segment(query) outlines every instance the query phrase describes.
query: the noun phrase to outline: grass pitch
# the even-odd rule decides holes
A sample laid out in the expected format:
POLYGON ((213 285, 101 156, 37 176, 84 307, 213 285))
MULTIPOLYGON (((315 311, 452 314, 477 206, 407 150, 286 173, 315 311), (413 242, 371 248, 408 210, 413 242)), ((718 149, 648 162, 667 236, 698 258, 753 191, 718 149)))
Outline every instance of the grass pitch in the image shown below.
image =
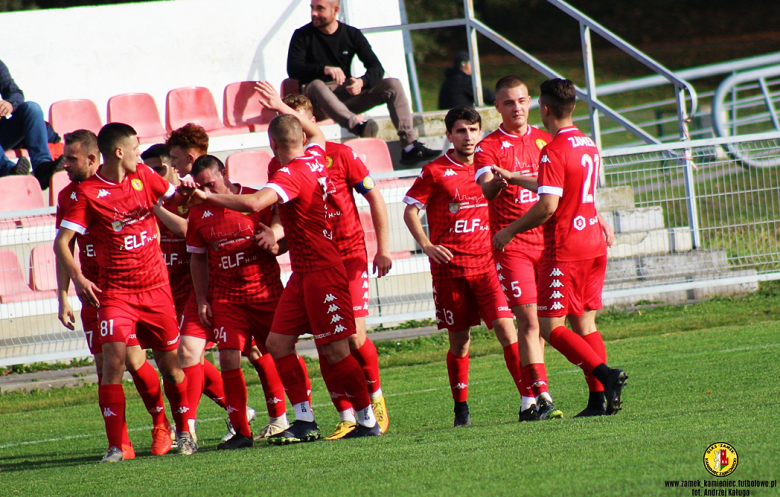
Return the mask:
MULTIPOLYGON (((256 448, 227 453, 214 450, 224 431, 224 412, 204 398, 199 413, 200 453, 188 458, 174 454, 151 457, 149 419, 131 385, 126 387, 130 433, 138 458, 115 465, 97 464, 107 447, 95 387, 0 395, 0 495, 40 495, 127 494, 142 495, 365 494, 640 495, 691 495, 689 490, 666 488, 666 480, 714 480, 701 463, 705 449, 714 442, 728 442, 739 452, 739 467, 728 479, 779 479, 780 463, 777 457, 778 393, 780 326, 767 312, 776 308, 776 296, 758 295, 744 299, 714 301, 684 308, 661 308, 638 314, 606 314, 603 319, 610 364, 626 369, 631 378, 624 394, 624 410, 614 417, 571 419, 585 404, 588 395, 581 371, 548 346, 547 359, 551 391, 567 419, 517 424, 518 394, 492 341, 478 333, 474 344, 484 352, 471 360, 470 399, 473 427, 452 429, 452 405, 444 361, 445 348, 434 341, 422 343, 416 352, 440 359, 434 362, 384 367, 382 374, 391 421, 389 434, 377 439, 311 443, 279 448, 260 443, 256 448), (730 319, 736 312, 745 314, 744 320, 730 319), (754 315, 743 310, 758 309, 754 315)), ((314 402, 320 428, 326 435, 338 421, 319 377, 314 379, 314 402)), ((249 391, 250 404, 260 407, 260 387, 252 384, 249 391)), ((749 495, 769 495, 777 490, 753 489, 749 495)), ((390 362, 394 353, 385 349, 382 362, 390 362)))

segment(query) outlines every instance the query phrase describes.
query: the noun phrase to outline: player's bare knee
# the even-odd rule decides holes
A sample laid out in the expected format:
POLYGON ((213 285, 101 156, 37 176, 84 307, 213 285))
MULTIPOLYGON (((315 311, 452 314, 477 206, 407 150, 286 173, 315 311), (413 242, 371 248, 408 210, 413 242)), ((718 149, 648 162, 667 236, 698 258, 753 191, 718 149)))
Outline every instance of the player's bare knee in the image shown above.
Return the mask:
POLYGON ((184 374, 180 365, 177 353, 175 350, 171 351, 161 351, 155 350, 154 353, 155 362, 157 363, 158 369, 163 379, 175 384, 181 383, 184 379, 184 374))
POLYGON ((349 346, 351 350, 356 350, 362 347, 365 342, 366 338, 365 333, 362 337, 358 334, 348 337, 349 346))
POLYGON ((295 353, 295 345, 296 337, 271 332, 266 342, 266 347, 274 359, 277 360, 288 355, 295 353))
POLYGON ((466 330, 454 332, 449 332, 448 335, 450 346, 450 352, 457 357, 463 357, 468 354, 470 343, 470 330, 466 330))
POLYGON ((498 340, 502 347, 506 347, 518 341, 518 334, 511 319, 501 318, 492 322, 493 330, 498 340))
POLYGON ((146 361, 146 354, 144 350, 139 346, 133 346, 131 347, 127 347, 127 351, 125 360, 125 364, 129 372, 130 371, 136 371, 143 366, 146 361))
POLYGON ((220 365, 223 371, 229 371, 239 369, 241 365, 241 352, 237 349, 223 349, 219 351, 220 365))
POLYGON ((322 345, 320 349, 329 363, 329 364, 334 365, 350 355, 350 350, 348 342, 346 339, 343 339, 322 345))
POLYGON ((103 373, 103 356, 102 352, 93 355, 96 371, 98 375, 102 375, 103 373))

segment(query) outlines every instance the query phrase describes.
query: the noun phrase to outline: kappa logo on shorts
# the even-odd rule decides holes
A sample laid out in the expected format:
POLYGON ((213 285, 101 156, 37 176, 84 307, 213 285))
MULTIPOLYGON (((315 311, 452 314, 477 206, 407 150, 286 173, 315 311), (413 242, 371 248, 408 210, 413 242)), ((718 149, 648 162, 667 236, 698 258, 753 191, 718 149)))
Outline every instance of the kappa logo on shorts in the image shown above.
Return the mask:
POLYGON ((551 277, 554 277, 563 276, 564 274, 558 267, 554 268, 550 274, 551 277))
POLYGON ((556 288, 563 287, 564 285, 563 283, 556 279, 555 280, 554 279, 550 285, 550 288, 556 288))
POLYGON ((347 329, 345 326, 338 324, 334 329, 334 334, 337 334, 346 330, 347 329))
POLYGON ((336 305, 335 304, 331 304, 328 309, 327 312, 328 314, 338 311, 340 308, 336 305))
POLYGON ((328 293, 326 296, 323 303, 328 303, 337 300, 337 296, 336 298, 333 294, 328 293))
POLYGON ((499 263, 496 264, 496 269, 497 271, 501 271, 503 268, 501 264, 499 263))
POLYGON ((504 281, 505 279, 502 274, 499 274, 498 276, 498 280, 500 281, 504 281))
POLYGON ((368 281, 364 281, 362 288, 366 289, 369 288, 369 284, 368 281))
POLYGON ((559 310, 564 308, 564 306, 559 302, 554 302, 550 308, 552 310, 559 310))
POLYGON ((96 198, 100 198, 105 197, 111 195, 109 194, 111 193, 104 189, 100 189, 98 193, 96 198))
POLYGON ((335 313, 332 317, 330 324, 332 324, 337 323, 343 319, 340 315, 336 314, 335 313))
POLYGON ((507 289, 505 285, 503 284, 501 284, 501 288, 503 291, 507 291, 507 289))
POLYGON ((117 416, 117 414, 112 411, 109 407, 106 407, 103 411, 103 415, 106 419, 107 418, 111 416, 117 416))
POLYGON ((364 271, 361 276, 363 278, 367 278, 369 277, 367 271, 364 271))
POLYGON ((364 293, 362 298, 364 299, 368 299, 369 297, 369 292, 367 291, 365 292, 364 293))
POLYGON ((460 382, 462 383, 458 383, 452 388, 458 390, 462 390, 468 388, 468 384, 466 383, 464 383, 460 382))
POLYGON ((550 298, 551 300, 563 298, 564 297, 562 293, 556 290, 557 291, 553 292, 550 298))
POLYGON ((368 309, 368 305, 367 303, 363 305, 363 309, 366 310, 368 309))

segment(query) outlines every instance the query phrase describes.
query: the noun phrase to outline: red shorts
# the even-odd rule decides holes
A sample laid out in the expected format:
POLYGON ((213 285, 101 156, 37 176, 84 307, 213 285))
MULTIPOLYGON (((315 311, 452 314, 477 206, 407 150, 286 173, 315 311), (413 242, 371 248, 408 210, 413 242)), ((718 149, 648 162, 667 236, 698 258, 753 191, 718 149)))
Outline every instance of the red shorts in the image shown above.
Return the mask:
POLYGON ((438 329, 447 329, 452 332, 462 331, 480 324, 480 316, 490 330, 493 322, 500 318, 513 318, 513 314, 507 303, 501 289, 495 272, 491 271, 480 275, 441 279, 433 279, 433 294, 435 303, 438 329))
POLYGON ((283 292, 277 308, 271 330, 275 333, 298 336, 310 332, 314 335, 315 343, 321 345, 340 340, 356 333, 352 302, 349 290, 349 284, 345 275, 343 264, 338 265, 324 270, 308 273, 293 272, 283 292))
POLYGON ((101 296, 101 304, 98 310, 98 324, 97 329, 100 335, 101 344, 112 342, 123 342, 130 345, 136 333, 139 342, 155 350, 164 351, 174 350, 178 347, 179 339, 179 332, 170 288, 168 285, 140 293, 119 294, 114 296, 101 296))
POLYGON ((522 251, 513 251, 509 252, 493 251, 493 255, 500 284, 510 308, 521 305, 537 303, 537 272, 543 251, 527 249, 522 251))
POLYGON ((187 305, 191 297, 194 297, 194 291, 191 291, 187 294, 182 296, 174 297, 174 305, 179 322, 181 322, 181 318, 185 311, 187 305))
POLYGON ((355 318, 364 317, 369 316, 369 279, 367 255, 365 253, 342 260, 346 271, 346 275, 349 282, 349 290, 352 297, 353 312, 355 318))
POLYGON ((249 354, 253 345, 256 344, 261 353, 268 354, 265 343, 271 328, 278 301, 261 303, 236 304, 223 302, 214 302, 212 305, 214 329, 212 338, 220 350, 225 349, 238 349, 245 355, 249 354))
POLYGON ((607 259, 606 255, 597 258, 580 261, 561 262, 557 261, 543 261, 540 267, 538 284, 539 302, 537 306, 537 312, 539 317, 561 317, 567 315, 582 316, 585 311, 597 310, 602 308, 602 294, 605 278, 607 259))
MULTIPOLYGON (((91 354, 96 355, 102 353, 102 347, 98 330, 98 308, 90 305, 82 305, 81 315, 82 325, 88 345, 91 354)), ((127 346, 136 346, 140 344, 137 338, 137 333, 133 332, 127 340, 127 346)))
MULTIPOLYGON (((210 342, 213 338, 213 329, 202 325, 198 312, 198 307, 196 297, 192 291, 182 314, 178 316, 179 322, 179 330, 182 336, 189 336, 206 340, 210 342)), ((207 345, 207 348, 213 347, 213 343, 207 345)))

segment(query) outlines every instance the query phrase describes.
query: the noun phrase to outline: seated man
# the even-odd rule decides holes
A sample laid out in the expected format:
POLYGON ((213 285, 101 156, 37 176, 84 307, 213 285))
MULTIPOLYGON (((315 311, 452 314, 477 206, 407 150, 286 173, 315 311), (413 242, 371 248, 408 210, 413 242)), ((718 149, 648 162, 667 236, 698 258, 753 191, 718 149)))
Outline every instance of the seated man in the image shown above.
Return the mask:
POLYGON ((302 92, 311 100, 318 120, 327 117, 334 119, 340 126, 361 137, 375 137, 379 126, 372 120, 360 122, 356 115, 383 103, 387 104, 391 119, 397 130, 403 148, 401 164, 410 164, 431 160, 442 153, 424 147, 417 139, 409 104, 399 81, 393 78, 384 78, 384 69, 365 37, 357 28, 338 22, 336 16, 340 9, 339 0, 311 0, 311 23, 296 30, 291 40, 288 55, 287 69, 289 77, 298 80, 302 86, 302 92), (351 77, 351 64, 355 54, 366 68, 366 74, 358 78, 351 77))
POLYGON ((22 90, 18 88, 5 64, 0 60, 0 177, 12 174, 19 175, 29 175, 31 164, 35 176, 38 180, 42 189, 48 188, 51 176, 55 172, 62 169, 62 160, 53 161, 48 146, 48 133, 41 108, 37 103, 29 101, 25 102, 22 90), (16 164, 5 155, 5 150, 12 149, 21 143, 24 140, 31 158, 21 157, 16 164))

